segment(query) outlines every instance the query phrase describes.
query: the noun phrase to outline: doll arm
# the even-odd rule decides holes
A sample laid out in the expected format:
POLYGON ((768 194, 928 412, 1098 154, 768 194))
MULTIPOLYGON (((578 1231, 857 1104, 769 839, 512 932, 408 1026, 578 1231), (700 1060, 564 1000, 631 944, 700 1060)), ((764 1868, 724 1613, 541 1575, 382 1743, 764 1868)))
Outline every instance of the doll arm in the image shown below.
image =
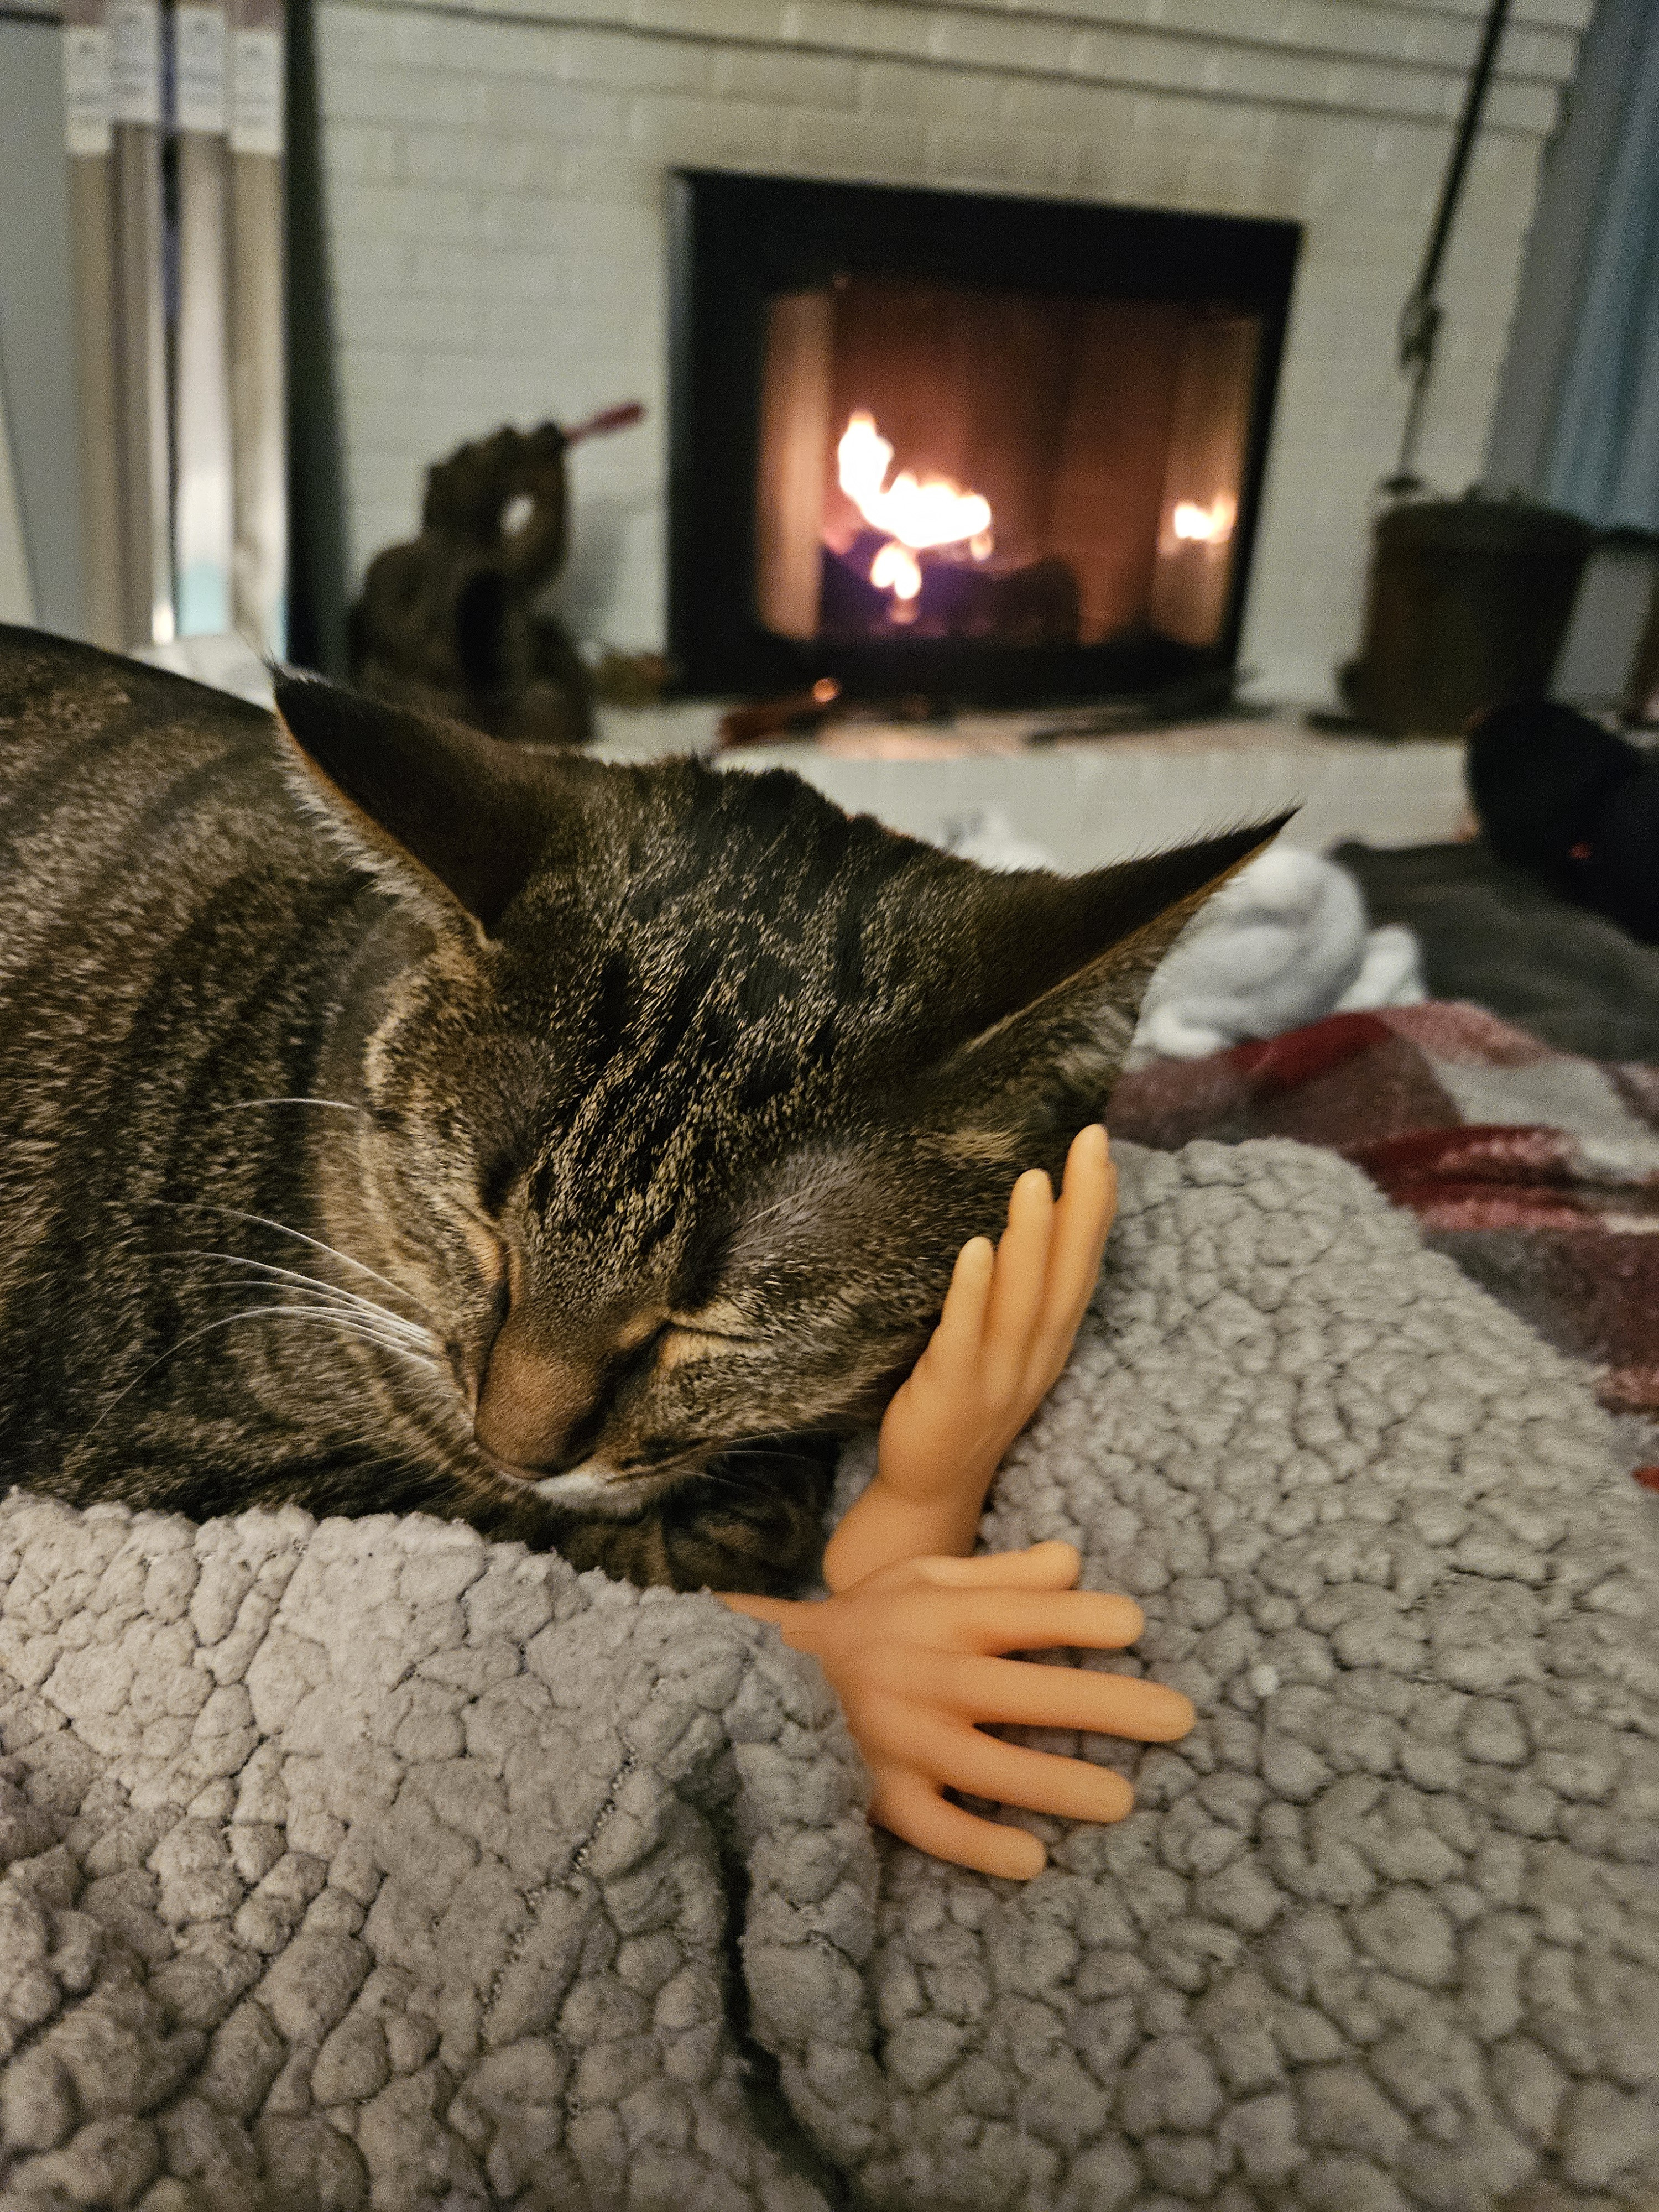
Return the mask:
POLYGON ((1063 1542, 977 1559, 947 1555, 970 1549, 986 1491, 1003 1454, 1061 1370, 1097 1273, 1116 1191, 1103 1128, 1085 1129, 1073 1145, 1059 1204, 1040 1171, 1017 1182, 1000 1247, 976 1238, 960 1255, 938 1330, 883 1422, 877 1476, 837 1528, 824 1563, 832 1595, 816 1603, 727 1595, 727 1605, 777 1626, 786 1642, 819 1658, 872 1775, 872 1819, 939 1857, 1015 1879, 1039 1873, 1047 1856, 1035 1836, 971 1814, 944 1796, 946 1788, 1071 1818, 1114 1821, 1131 1809, 1131 1787, 1114 1771, 987 1737, 978 1724, 1007 1723, 1094 1731, 1146 1741, 1175 1741, 1193 1725, 1193 1707, 1178 1692, 1130 1676, 1036 1666, 997 1655, 1051 1647, 1115 1649, 1135 1641, 1144 1623, 1130 1599, 1076 1590, 1079 1555, 1063 1542))
POLYGON ((1130 1784, 1113 1771, 986 1736, 979 1723, 1012 1723, 1094 1731, 1150 1741, 1175 1741, 1193 1725, 1193 1707, 1177 1691, 1131 1676, 1042 1666, 995 1655, 1052 1646, 1114 1650, 1134 1641, 1143 1625, 1139 1607, 1125 1597, 1073 1589, 1080 1559, 1073 1546, 1048 1541, 1020 1552, 973 1559, 928 1558, 902 1560, 817 1603, 726 1595, 728 1606, 777 1626, 786 1642, 817 1657, 837 1694, 872 1777, 871 1819, 939 1857, 1006 1878, 1030 1879, 1043 1869, 1047 1852, 1035 1835, 970 1814, 943 1796, 947 1788, 1068 1818, 1109 1822, 1122 1818, 1133 1803, 1130 1784))
POLYGON ((1057 1203, 1045 1173, 1031 1170, 1015 1183, 1000 1243, 975 1237, 959 1254, 939 1322, 915 1368, 892 1401, 881 1426, 877 1475, 840 1522, 826 1550, 823 1571, 831 1590, 843 1589, 882 1566, 927 1554, 967 1554, 972 1548, 986 1492, 1001 1460, 1061 1372, 1097 1279, 1115 1203, 1115 1177, 1104 1128, 1097 1123, 1080 1132, 1071 1146, 1057 1203))

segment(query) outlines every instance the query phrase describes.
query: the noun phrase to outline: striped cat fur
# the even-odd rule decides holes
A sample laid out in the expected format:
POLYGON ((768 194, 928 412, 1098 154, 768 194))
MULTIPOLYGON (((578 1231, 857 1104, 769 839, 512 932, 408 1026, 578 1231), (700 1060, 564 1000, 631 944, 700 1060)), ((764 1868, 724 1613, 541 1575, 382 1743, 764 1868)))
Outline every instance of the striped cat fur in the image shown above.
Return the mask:
POLYGON ((639 1581, 769 1590, 793 1584, 814 1557, 835 1438, 875 1413, 924 1340, 961 1242, 996 1227, 1018 1171, 1058 1165, 1074 1129, 1102 1110, 1152 968, 1206 894, 1278 826, 1263 825, 1085 878, 992 874, 838 810, 789 773, 720 774, 685 759, 629 769, 498 742, 296 678, 278 685, 279 718, 175 678, 30 631, 0 632, 0 1463, 58 1496, 214 1515, 292 1500, 319 1514, 427 1510, 639 1581))

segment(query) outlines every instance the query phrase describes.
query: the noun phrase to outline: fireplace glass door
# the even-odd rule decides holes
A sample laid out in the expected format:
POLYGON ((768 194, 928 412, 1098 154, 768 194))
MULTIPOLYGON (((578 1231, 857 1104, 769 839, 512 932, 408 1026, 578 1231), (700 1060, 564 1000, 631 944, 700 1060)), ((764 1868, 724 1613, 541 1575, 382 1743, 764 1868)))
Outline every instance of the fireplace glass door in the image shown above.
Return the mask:
POLYGON ((1199 648, 1216 645, 1224 625, 1261 331, 1259 317, 1183 303, 1083 300, 852 276, 832 285, 776 295, 768 303, 756 493, 756 611, 769 631, 796 641, 955 640, 1047 647, 1091 646, 1150 631, 1199 648))
POLYGON ((1297 240, 1292 225, 698 174, 682 179, 671 510, 671 611, 676 652, 697 689, 756 687, 828 673, 865 690, 1012 696, 1155 684, 1231 666, 1297 240))

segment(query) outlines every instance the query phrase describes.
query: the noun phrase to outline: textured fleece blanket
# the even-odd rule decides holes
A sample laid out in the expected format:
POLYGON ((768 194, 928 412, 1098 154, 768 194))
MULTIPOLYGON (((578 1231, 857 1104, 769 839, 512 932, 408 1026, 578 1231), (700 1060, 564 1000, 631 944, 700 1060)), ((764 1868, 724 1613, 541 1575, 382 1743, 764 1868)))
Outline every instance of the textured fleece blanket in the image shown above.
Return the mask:
POLYGON ((1415 1212, 1433 1244, 1563 1351, 1591 1364, 1602 1402, 1615 1412, 1659 1419, 1659 1066, 1595 1062, 1560 1052, 1471 1005, 1434 1003, 1334 1017, 1263 1043, 1248 1043, 1188 1066, 1152 1066, 1124 1079, 1112 1098, 1113 1129, 1145 1144, 1171 1150, 1196 1139, 1283 1135, 1334 1148, 1364 1169, 1391 1199, 1415 1212))
POLYGON ((178 2212, 360 2207, 817 2212, 850 2203, 927 2212, 1607 2212, 1659 2203, 1659 1595, 1654 1502, 1613 1472, 1605 1418, 1572 1370, 1441 1257, 1354 1170, 1322 1152, 1277 1143, 1123 1155, 1123 1212, 1073 1363, 999 1482, 985 1534, 994 1547, 1070 1536, 1095 1583, 1133 1592, 1148 1614, 1136 1665, 1189 1692, 1200 1722, 1178 1747, 1092 1746, 1138 1772, 1138 1808, 1113 1830, 1042 1821, 1054 1863, 1024 1887, 941 1866, 866 1829, 859 1765, 817 1669, 708 1597, 641 1595, 437 1522, 256 1516, 208 1525, 15 1497, 1 1510, 0 2199, 8 2211, 110 2203, 178 2212))

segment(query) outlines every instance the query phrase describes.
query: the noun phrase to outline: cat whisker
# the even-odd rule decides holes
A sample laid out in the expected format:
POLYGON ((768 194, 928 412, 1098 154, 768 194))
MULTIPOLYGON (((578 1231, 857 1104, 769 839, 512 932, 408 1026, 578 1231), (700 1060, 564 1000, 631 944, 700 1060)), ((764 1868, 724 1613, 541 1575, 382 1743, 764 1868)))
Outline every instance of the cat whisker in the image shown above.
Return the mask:
POLYGON ((821 1466, 826 1464, 820 1455, 776 1446, 737 1444, 723 1448, 714 1454, 715 1460, 745 1460, 821 1466))
POLYGON ((201 1325, 187 1333, 144 1366, 109 1402, 82 1436, 82 1443, 89 1438, 121 1402, 149 1374, 191 1343, 214 1332, 254 1318, 274 1317, 323 1321, 375 1344, 392 1356, 410 1364, 437 1371, 440 1362, 379 1335, 339 1315, 315 1307, 264 1306, 252 1308, 201 1325))
POLYGON ((217 1109, 219 1115, 269 1106, 301 1106, 335 1109, 363 1115, 368 1111, 362 1106, 332 1099, 297 1096, 262 1097, 234 1102, 217 1109))
POLYGON ((800 1207, 801 1202, 799 1194, 792 1194, 755 1212, 744 1214, 743 1225, 745 1234, 792 1207, 800 1207))
POLYGON ((206 1210, 260 1226, 294 1238, 313 1249, 325 1254, 376 1281, 422 1311, 419 1301, 406 1289, 345 1252, 323 1241, 269 1217, 209 1201, 178 1201, 158 1199, 149 1202, 182 1210, 206 1210))
POLYGON ((430 1350, 434 1341, 431 1331, 398 1314, 381 1304, 308 1273, 258 1261, 246 1255, 201 1248, 184 1248, 181 1256, 215 1260, 303 1288, 307 1291, 343 1304, 414 1343, 430 1350))
MULTIPOLYGON (((295 1316, 304 1312, 330 1321, 346 1331, 382 1345, 386 1349, 414 1357, 434 1365, 438 1364, 429 1339, 417 1334, 410 1335, 398 1334, 348 1308, 319 1297, 305 1304, 279 1310, 295 1316)), ((205 1289, 245 1294, 250 1289, 278 1289, 282 1285, 229 1281, 200 1286, 205 1289)))
POLYGON ((434 1353, 437 1348, 432 1332, 369 1300, 358 1301, 352 1296, 321 1281, 288 1271, 264 1267, 258 1262, 244 1261, 235 1263, 252 1271, 252 1278, 234 1274, 214 1279, 203 1277, 194 1270, 180 1269, 167 1271, 184 1279, 198 1293, 245 1292, 250 1289, 287 1290, 312 1302, 319 1311, 336 1312, 342 1320, 362 1321, 422 1353, 434 1353))

